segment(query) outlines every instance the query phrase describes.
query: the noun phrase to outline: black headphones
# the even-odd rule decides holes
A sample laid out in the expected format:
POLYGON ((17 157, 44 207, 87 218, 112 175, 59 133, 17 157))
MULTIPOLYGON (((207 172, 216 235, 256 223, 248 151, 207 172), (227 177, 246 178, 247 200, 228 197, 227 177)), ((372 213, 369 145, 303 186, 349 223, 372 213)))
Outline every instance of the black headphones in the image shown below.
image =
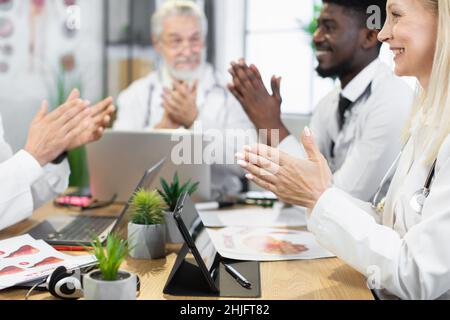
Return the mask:
POLYGON ((46 283, 46 287, 49 292, 55 297, 62 299, 69 300, 76 300, 83 297, 82 281, 82 277, 80 269, 72 271, 68 271, 64 266, 60 266, 47 278, 46 283))
MULTIPOLYGON (((73 271, 68 271, 64 266, 60 266, 49 276, 47 277, 46 284, 46 288, 54 297, 65 300, 76 300, 84 297, 83 286, 83 275, 80 269, 77 269, 73 271)), ((137 290, 139 296, 140 294, 140 279, 137 275, 137 290)))

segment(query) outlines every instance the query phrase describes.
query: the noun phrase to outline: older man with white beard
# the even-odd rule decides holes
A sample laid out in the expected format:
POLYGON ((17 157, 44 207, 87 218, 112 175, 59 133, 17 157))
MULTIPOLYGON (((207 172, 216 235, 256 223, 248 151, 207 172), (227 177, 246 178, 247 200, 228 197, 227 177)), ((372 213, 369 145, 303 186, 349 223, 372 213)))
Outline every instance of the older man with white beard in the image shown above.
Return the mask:
MULTIPOLYGON (((227 90, 226 82, 206 61, 206 40, 208 25, 204 12, 191 1, 166 1, 155 13, 152 18, 152 40, 155 49, 162 59, 156 71, 137 81, 119 95, 117 103, 118 107, 118 116, 113 128, 117 130, 136 130, 193 128, 194 123, 199 124, 205 132, 210 129, 221 130, 223 140, 238 140, 247 142, 256 136, 254 127, 238 102, 227 90), (233 139, 225 138, 225 133, 233 130, 248 132, 244 140, 242 136, 233 139), (247 135, 250 131, 254 135, 247 135)), ((240 179, 244 172, 236 165, 228 163, 224 165, 214 165, 212 171, 213 190, 220 194, 234 194, 240 191, 242 187, 240 179)), ((241 146, 236 144, 224 146, 224 158, 233 159, 234 152, 241 146)))

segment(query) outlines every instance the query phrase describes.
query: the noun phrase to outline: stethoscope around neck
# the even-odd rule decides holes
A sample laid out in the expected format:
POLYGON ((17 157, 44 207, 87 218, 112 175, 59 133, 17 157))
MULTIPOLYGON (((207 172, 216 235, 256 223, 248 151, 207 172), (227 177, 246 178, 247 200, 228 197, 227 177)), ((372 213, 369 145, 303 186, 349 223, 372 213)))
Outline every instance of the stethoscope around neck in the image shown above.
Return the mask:
MULTIPOLYGON (((423 187, 414 193, 409 202, 410 208, 417 213, 421 215, 425 201, 429 195, 432 182, 435 175, 437 160, 436 159, 430 169, 423 187)), ((378 213, 383 213, 384 211, 385 202, 386 198, 379 199, 382 191, 384 187, 396 168, 400 160, 403 153, 403 148, 402 150, 394 161, 394 162, 384 177, 372 201, 371 207, 378 213)))

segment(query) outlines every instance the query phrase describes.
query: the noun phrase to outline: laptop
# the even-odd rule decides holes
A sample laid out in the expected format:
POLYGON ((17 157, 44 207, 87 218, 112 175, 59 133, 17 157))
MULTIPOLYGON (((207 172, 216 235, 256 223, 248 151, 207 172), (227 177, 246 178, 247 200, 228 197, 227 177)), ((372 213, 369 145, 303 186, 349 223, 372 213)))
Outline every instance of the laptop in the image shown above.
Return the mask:
MULTIPOLYGON (((182 182, 189 180, 200 183, 197 191, 193 196, 194 201, 201 202, 209 201, 211 197, 211 165, 203 163, 199 164, 179 164, 175 154, 177 149, 180 145, 180 139, 189 152, 195 148, 202 153, 207 144, 202 142, 202 135, 186 131, 152 131, 146 132, 118 131, 106 130, 102 139, 87 146, 88 162, 90 177, 91 193, 94 199, 101 201, 108 201, 116 194, 116 202, 126 202, 135 185, 144 170, 148 168, 148 164, 155 163, 163 158, 167 159, 159 174, 167 181, 171 182, 176 171, 182 182)), ((160 179, 156 179, 150 187, 154 189, 161 189, 160 179)))
POLYGON ((74 246, 84 245, 89 246, 94 238, 98 235, 100 240, 104 242, 110 233, 120 233, 118 237, 126 238, 126 234, 124 234, 124 230, 128 224, 127 211, 132 198, 135 192, 142 188, 150 190, 150 186, 158 174, 165 163, 165 158, 150 169, 147 170, 135 188, 124 207, 119 217, 110 217, 83 215, 76 216, 62 215, 51 217, 32 229, 28 232, 34 239, 42 239, 51 245, 74 246))

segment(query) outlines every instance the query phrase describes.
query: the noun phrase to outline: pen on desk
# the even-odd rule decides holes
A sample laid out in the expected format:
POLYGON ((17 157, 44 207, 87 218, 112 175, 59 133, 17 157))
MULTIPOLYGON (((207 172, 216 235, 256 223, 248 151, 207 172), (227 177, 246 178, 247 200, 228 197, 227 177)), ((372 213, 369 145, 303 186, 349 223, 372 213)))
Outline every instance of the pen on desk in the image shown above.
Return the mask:
POLYGON ((227 272, 235 278, 240 285, 247 289, 251 289, 251 283, 241 274, 234 268, 231 266, 227 264, 223 263, 224 266, 227 272))
POLYGON ((91 247, 75 246, 53 246, 54 249, 58 251, 88 251, 93 249, 91 247))

